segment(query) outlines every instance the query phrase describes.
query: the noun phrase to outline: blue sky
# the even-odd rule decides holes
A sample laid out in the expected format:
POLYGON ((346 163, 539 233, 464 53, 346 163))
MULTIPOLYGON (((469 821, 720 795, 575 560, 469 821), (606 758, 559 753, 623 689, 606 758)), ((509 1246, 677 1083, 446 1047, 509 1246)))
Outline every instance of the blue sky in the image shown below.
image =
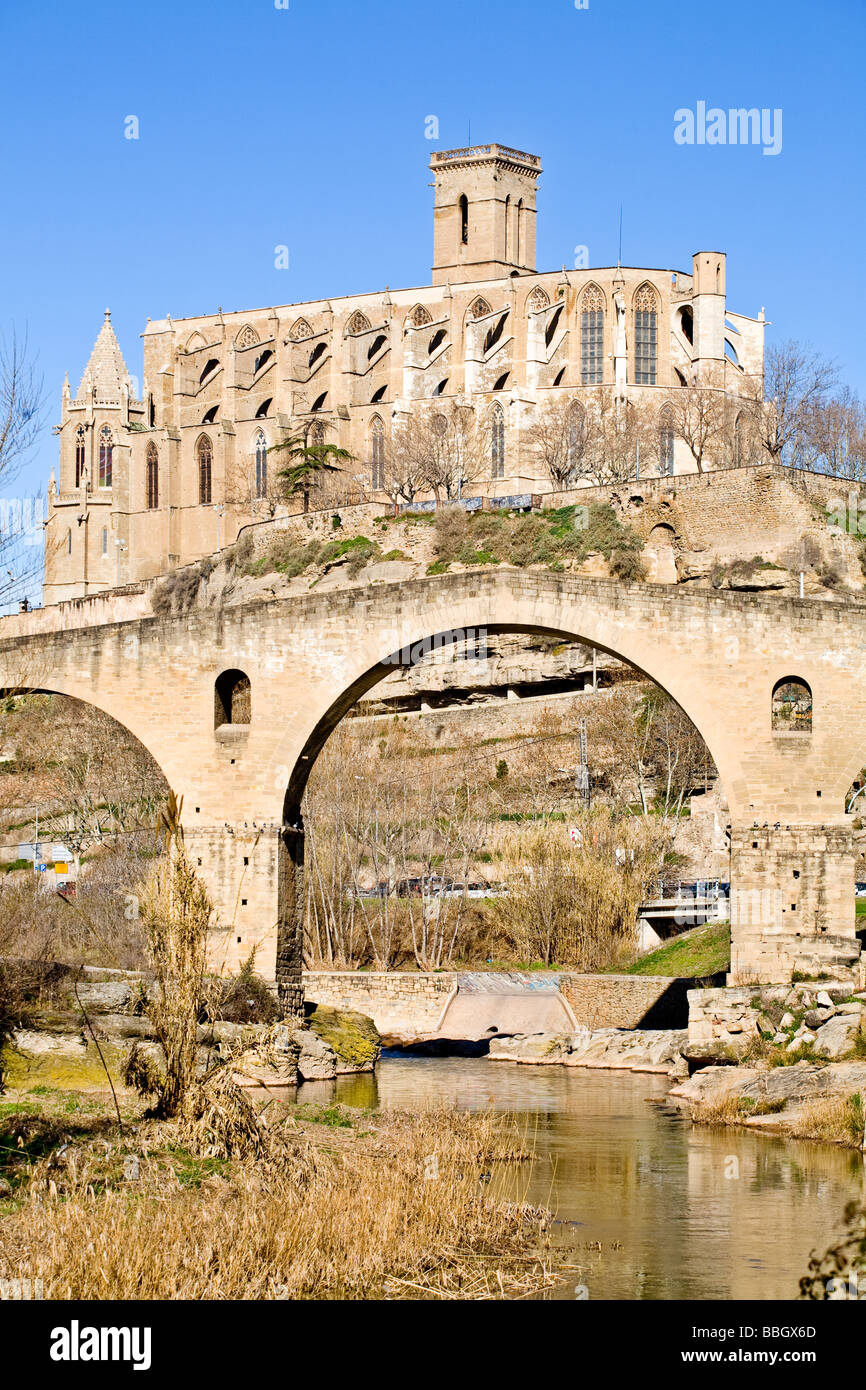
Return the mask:
POLYGON ((67 368, 74 391, 108 304, 131 372, 141 377, 140 333, 148 317, 187 315, 429 282, 432 241, 430 150, 473 142, 502 141, 542 155, 537 262, 542 269, 574 264, 574 247, 586 244, 592 265, 616 262, 619 206, 623 205, 623 263, 688 269, 697 248, 728 252, 728 306, 753 315, 764 305, 774 338, 798 337, 839 362, 844 378, 862 394, 866 375, 863 315, 864 0, 727 0, 723 6, 668 0, 593 0, 579 11, 572 0, 439 0, 434 6, 404 0, 290 0, 286 10, 269 0, 142 0, 136 5, 5 2, 0 23, 5 78, 0 94, 0 164, 7 208, 0 227, 0 327, 27 327, 45 377, 49 405, 43 437, 14 492, 43 488, 55 456, 60 386, 67 368), (703 100, 708 106, 783 109, 783 144, 775 157, 754 146, 679 146, 673 140, 674 112, 703 100), (274 247, 289 246, 290 269, 275 269, 274 247), (439 120, 439 140, 425 140, 425 117, 439 120), (125 119, 138 117, 139 139, 124 139, 125 119))

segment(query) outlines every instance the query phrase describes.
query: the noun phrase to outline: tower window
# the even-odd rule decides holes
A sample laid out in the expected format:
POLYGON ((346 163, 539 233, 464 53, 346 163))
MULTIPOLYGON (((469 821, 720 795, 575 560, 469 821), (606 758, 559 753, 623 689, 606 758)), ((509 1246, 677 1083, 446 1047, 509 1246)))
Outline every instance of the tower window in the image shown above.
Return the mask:
POLYGON ((255 438, 255 499, 264 499, 267 495, 267 450, 266 439, 263 431, 259 430, 255 438))
POLYGON ((106 424, 100 432, 99 455, 99 488, 112 488, 113 450, 113 437, 110 429, 106 424))
POLYGON ((208 435, 201 435, 196 447, 199 477, 199 503, 203 505, 212 503, 212 446, 208 435))
POLYGON ((107 557, 108 553, 108 530, 105 526, 102 531, 102 553, 103 557, 107 557))
POLYGON ((469 207, 467 195, 461 195, 459 201, 460 225, 460 230, 461 244, 468 245, 469 235, 469 207))
POLYGON ((146 452, 146 505, 149 510, 157 509, 159 505, 159 475, 158 456, 156 445, 149 441, 146 452))
POLYGON ((491 476, 493 480, 503 478, 505 473, 505 427, 504 412, 498 403, 494 405, 491 417, 491 476))
POLYGON ((86 435, 83 427, 79 427, 76 433, 75 452, 75 488, 80 487, 85 472, 86 448, 85 443, 86 435))

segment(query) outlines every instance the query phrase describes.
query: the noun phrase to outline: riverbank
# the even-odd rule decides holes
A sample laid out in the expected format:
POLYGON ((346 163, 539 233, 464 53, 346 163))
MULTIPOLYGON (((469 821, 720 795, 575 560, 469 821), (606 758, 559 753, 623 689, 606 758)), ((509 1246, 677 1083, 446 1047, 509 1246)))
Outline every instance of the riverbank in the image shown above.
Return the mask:
POLYGON ((48 1299, 512 1298, 543 1290, 557 1282, 548 1211, 504 1195, 507 1173, 532 1157, 516 1125, 506 1117, 439 1108, 373 1114, 337 1105, 282 1105, 272 1100, 254 1100, 254 1121, 260 1132, 256 1155, 234 1156, 190 1125, 148 1119, 130 1093, 119 1093, 123 1128, 118 1126, 110 1095, 36 1088, 35 1092, 11 1091, 0 1105, 0 1278, 41 1280, 48 1299))

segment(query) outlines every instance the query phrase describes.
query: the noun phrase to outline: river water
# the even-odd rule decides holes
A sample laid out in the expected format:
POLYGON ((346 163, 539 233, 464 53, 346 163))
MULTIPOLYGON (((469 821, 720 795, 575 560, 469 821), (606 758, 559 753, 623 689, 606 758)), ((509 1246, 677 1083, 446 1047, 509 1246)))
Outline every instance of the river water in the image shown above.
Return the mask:
POLYGON ((556 1241, 569 1249, 569 1262, 581 1266, 553 1296, 632 1300, 793 1299, 813 1248, 824 1250, 841 1234, 844 1206, 864 1189, 864 1161, 861 1153, 827 1145, 786 1140, 735 1130, 693 1126, 687 1115, 665 1103, 669 1080, 657 1075, 503 1063, 486 1059, 386 1056, 374 1074, 301 1085, 298 1100, 374 1108, 416 1109, 443 1104, 474 1110, 491 1106, 515 1116, 534 1144, 535 1162, 512 1170, 513 1196, 550 1207, 557 1216, 556 1241))

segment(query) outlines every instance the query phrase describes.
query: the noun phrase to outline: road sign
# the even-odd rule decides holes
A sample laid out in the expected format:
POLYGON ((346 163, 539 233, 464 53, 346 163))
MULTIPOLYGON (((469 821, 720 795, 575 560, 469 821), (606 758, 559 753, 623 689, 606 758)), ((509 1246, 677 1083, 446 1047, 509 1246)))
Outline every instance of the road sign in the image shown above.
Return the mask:
POLYGON ((48 864, 44 863, 38 863, 34 866, 38 872, 47 872, 48 864))

